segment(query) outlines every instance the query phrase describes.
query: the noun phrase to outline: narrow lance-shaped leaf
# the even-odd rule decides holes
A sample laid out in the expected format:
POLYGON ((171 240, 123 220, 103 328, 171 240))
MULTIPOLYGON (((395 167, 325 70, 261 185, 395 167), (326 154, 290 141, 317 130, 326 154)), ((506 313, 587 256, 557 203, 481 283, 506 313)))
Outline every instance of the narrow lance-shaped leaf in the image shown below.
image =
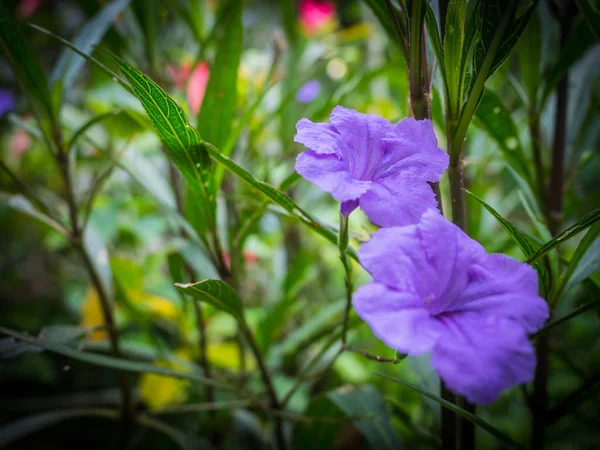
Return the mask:
POLYGON ((210 160, 198 132, 190 124, 185 114, 179 105, 169 97, 167 93, 149 78, 120 59, 113 56, 113 59, 131 86, 135 95, 139 99, 151 120, 161 140, 165 146, 170 156, 182 174, 188 185, 195 195, 197 207, 203 210, 203 218, 209 222, 203 225, 210 229, 215 226, 214 221, 215 196, 210 173, 210 160))
POLYGON ((458 117, 459 110, 462 103, 462 93, 460 89, 461 68, 465 33, 466 7, 466 0, 449 0, 447 12, 444 41, 444 58, 446 70, 446 82, 448 93, 448 108, 452 117, 458 117))
POLYGON ((486 431, 511 448, 522 450, 526 450, 526 447, 512 440, 508 435, 494 427, 479 417, 442 398, 427 391, 418 386, 406 382, 380 373, 373 373, 375 375, 404 386, 409 388, 437 402, 442 406, 486 431))
POLYGON ((596 40, 600 41, 600 3, 596 0, 575 0, 580 11, 582 16, 587 23, 590 29, 595 36, 596 40))
POLYGON ((0 333, 42 348, 47 351, 89 364, 117 370, 138 373, 152 373, 169 377, 182 379, 186 379, 200 383, 209 384, 225 389, 230 389, 229 386, 202 376, 197 373, 182 372, 154 365, 149 363, 126 360, 105 355, 88 352, 80 351, 63 344, 48 342, 4 327, 0 327, 0 333))
POLYGON ((530 106, 537 105, 537 98, 540 87, 541 75, 540 69, 541 51, 542 46, 541 39, 541 22, 538 14, 534 12, 531 17, 529 24, 525 28, 523 35, 517 46, 517 53, 522 81, 530 106))
POLYGON ((533 255, 529 258, 528 262, 534 262, 543 256, 558 245, 563 243, 593 225, 600 220, 600 207, 585 216, 574 225, 561 233, 551 240, 547 242, 533 255))
POLYGON ((21 212, 43 223, 52 228, 62 235, 66 237, 69 235, 68 230, 62 225, 43 213, 36 209, 28 199, 22 195, 18 194, 11 194, 0 192, 0 201, 6 204, 13 209, 21 212))
MULTIPOLYGON (((516 0, 487 0, 481 2, 478 11, 477 21, 480 38, 474 52, 474 69, 477 73, 482 65, 486 54, 504 14, 516 0)), ((495 54, 491 67, 487 74, 487 77, 491 76, 502 64, 508 57, 513 49, 526 26, 537 2, 534 0, 524 0, 518 2, 514 13, 501 39, 499 47, 495 54)))
POLYGON ((211 73, 198 119, 198 130, 203 139, 222 149, 227 141, 232 128, 233 122, 236 116, 238 67, 240 62, 243 38, 242 13, 244 4, 243 0, 231 0, 224 2, 220 2, 219 11, 219 19, 216 25, 217 29, 216 54, 214 63, 211 67, 211 73))
POLYGON ((427 31, 434 51, 437 59, 441 74, 445 84, 448 82, 446 75, 446 62, 444 56, 444 51, 435 15, 429 4, 425 2, 425 16, 424 18, 427 31))
MULTIPOLYGON (((99 12, 88 22, 82 27, 72 44, 85 53, 91 53, 103 37, 116 18, 129 3, 130 0, 115 0, 103 6, 99 12)), ((85 63, 85 59, 81 56, 66 48, 62 53, 53 70, 50 81, 54 84, 60 81, 63 87, 70 87, 85 63)))
POLYGON ((193 297, 196 300, 208 303, 216 308, 225 312, 233 316, 239 323, 244 323, 244 317, 243 304, 238 294, 228 283, 218 280, 205 280, 200 282, 183 284, 177 282, 175 285, 178 290, 193 297))

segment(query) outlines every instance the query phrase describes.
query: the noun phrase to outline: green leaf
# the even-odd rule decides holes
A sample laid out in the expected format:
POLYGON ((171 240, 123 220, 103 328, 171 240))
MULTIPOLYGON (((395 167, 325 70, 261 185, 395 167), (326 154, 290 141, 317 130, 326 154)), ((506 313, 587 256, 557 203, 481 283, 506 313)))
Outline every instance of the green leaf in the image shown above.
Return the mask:
POLYGON ((66 357, 93 365, 123 371, 137 373, 153 373, 159 375, 181 379, 185 379, 204 384, 208 384, 228 390, 230 387, 219 382, 207 378, 197 373, 189 372, 183 372, 157 366, 152 364, 126 360, 105 355, 81 351, 70 347, 64 344, 48 342, 4 327, 0 327, 0 333, 7 335, 19 340, 42 348, 47 351, 61 355, 66 357))
POLYGON ((117 410, 103 409, 91 409, 71 410, 58 410, 40 413, 15 420, 4 425, 0 430, 0 448, 4 448, 17 441, 23 438, 53 426, 61 422, 66 420, 84 417, 102 417, 114 420, 119 420, 119 414, 117 410))
MULTIPOLYGON (((480 198, 471 192, 465 189, 465 192, 477 201, 496 218, 505 231, 512 237, 524 254, 526 258, 530 258, 535 253, 535 249, 525 234, 509 221, 501 216, 497 211, 480 198)), ((549 278, 548 273, 544 265, 538 262, 533 264, 532 264, 538 273, 542 286, 542 293, 544 297, 549 283, 549 278)))
MULTIPOLYGON (((475 72, 479 72, 487 52, 494 38, 496 31, 500 24, 504 13, 510 8, 515 6, 516 0, 487 0, 481 2, 478 11, 477 21, 480 38, 476 46, 474 53, 474 68, 475 72)), ((535 8, 537 2, 533 0, 519 1, 504 33, 501 38, 499 47, 494 56, 491 67, 487 74, 488 78, 500 67, 510 54, 524 30, 535 8)))
POLYGON ((216 226, 214 222, 215 196, 210 171, 211 167, 210 160, 198 132, 190 124, 185 114, 179 105, 169 97, 167 93, 149 78, 117 57, 111 56, 131 86, 135 95, 139 100, 150 118, 155 129, 173 161, 181 173, 195 196, 197 207, 203 211, 202 218, 209 221, 204 226, 211 230, 216 226))
POLYGON ((522 450, 526 450, 526 447, 514 441, 507 435, 503 432, 497 429, 479 417, 438 396, 431 393, 425 390, 420 387, 392 377, 379 373, 373 373, 375 375, 409 388, 437 402, 442 406, 486 431, 511 448, 522 450))
MULTIPOLYGON (((584 255, 580 260, 569 279, 565 288, 565 292, 569 290, 584 281, 600 269, 600 237, 597 237, 588 248, 584 255)), ((573 261, 573 257, 569 263, 570 265, 573 261)))
POLYGON ((205 280, 200 282, 183 284, 179 283, 175 284, 176 288, 182 292, 189 295, 196 300, 208 303, 216 308, 225 312, 231 315, 241 323, 245 323, 244 314, 244 306, 238 294, 229 284, 219 280, 205 280))
POLYGON ((7 9, 4 2, 0 2, 0 47, 3 51, 14 72, 15 77, 23 89, 29 97, 39 118, 52 119, 53 117, 52 99, 46 76, 38 59, 34 57, 32 50, 26 42, 18 22, 7 9))
POLYGON ((488 89, 484 94, 477 109, 474 124, 486 131, 491 138, 497 143, 506 162, 516 170, 530 186, 532 185, 531 174, 520 143, 519 138, 518 130, 513 120, 510 112, 504 105, 496 94, 488 89))
POLYGON ((369 448, 394 450, 402 448, 402 443, 390 423, 391 415, 386 409, 380 393, 373 386, 367 385, 357 388, 343 387, 337 390, 328 392, 312 401, 305 415, 309 417, 315 417, 314 421, 303 424, 298 427, 294 441, 294 448, 305 448, 326 450, 334 447, 334 443, 340 432, 344 423, 351 423, 364 437, 369 444, 369 448), (318 417, 327 417, 329 422, 317 421, 318 417))
MULTIPOLYGON (((267 183, 258 180, 251 174, 225 155, 224 155, 215 147, 209 143, 205 143, 205 147, 212 158, 257 190, 262 193, 274 203, 280 206, 293 216, 325 238, 329 241, 337 246, 337 233, 320 223, 285 194, 267 183)), ((356 254, 349 246, 348 253, 353 259, 357 260, 356 254)))
MULTIPOLYGON (((597 223, 592 226, 578 245, 570 261, 567 269, 561 278, 552 297, 552 301, 553 307, 557 305, 566 289, 573 275, 579 266, 582 260, 600 233, 600 223, 597 223)), ((600 256, 596 255, 592 255, 592 259, 600 260, 600 256)), ((582 277, 580 281, 586 278, 592 273, 587 273, 582 277)))
MULTIPOLYGON (((92 53, 95 47, 101 40, 118 15, 128 6, 130 0, 114 0, 107 4, 89 21, 82 27, 72 44, 84 53, 92 53)), ((69 49, 65 49, 62 53, 53 70, 50 81, 54 84, 61 81, 62 86, 71 87, 78 74, 80 73, 85 63, 85 59, 69 49)))
POLYGON ((540 64, 542 51, 541 34, 541 22, 537 13, 533 13, 529 23, 526 27, 516 49, 518 58, 522 81, 530 106, 537 105, 537 97, 541 82, 541 75, 540 64))
POLYGON ((586 215, 575 224, 552 239, 544 244, 536 253, 529 258, 528 262, 534 262, 546 254, 560 244, 565 242, 596 223, 600 218, 600 208, 598 208, 586 215))
POLYGON ((37 210, 27 198, 20 194, 9 194, 4 192, 0 192, 0 202, 2 202, 13 209, 21 212, 41 222, 50 227, 66 238, 69 236, 69 231, 63 226, 48 216, 37 210))
POLYGON ((452 117, 457 117, 462 105, 461 78, 462 62, 465 33, 466 7, 466 0, 450 0, 448 5, 444 41, 444 56, 446 72, 446 82, 448 93, 448 108, 452 117))
MULTIPOLYGON (((393 16, 386 5, 386 0, 363 0, 365 4, 369 7, 378 20, 388 36, 388 38, 398 46, 403 53, 405 60, 408 61, 407 31, 405 22, 402 20, 403 18, 397 10, 393 10, 393 16)), ((387 3, 391 5, 391 2, 387 3)))
POLYGON ((109 263, 109 255, 104 242, 103 238, 92 223, 90 223, 85 227, 83 234, 83 245, 95 269, 95 271, 99 276, 105 291, 112 301, 113 296, 113 287, 112 272, 109 263))
POLYGON ((544 77, 545 84, 540 104, 542 109, 550 97, 556 85, 576 62, 579 61, 595 42, 594 36, 588 27, 581 23, 583 19, 579 18, 573 26, 573 31, 561 51, 558 60, 548 71, 544 77))
POLYGON ((238 68, 241 56, 243 39, 242 13, 244 4, 243 0, 230 0, 226 2, 220 2, 219 17, 217 23, 216 57, 211 67, 211 73, 198 119, 198 130, 203 140, 213 143, 217 147, 223 149, 232 129, 233 122, 236 116, 237 102, 237 90, 238 68))
POLYGON ((587 23, 590 29, 595 36, 596 40, 600 40, 600 5, 597 0, 575 0, 580 11, 582 16, 587 23))
POLYGON ((425 14, 424 19, 427 30, 434 52, 435 53, 443 80, 447 85, 448 81, 446 75, 446 61, 444 57, 444 50, 440 36, 438 27, 435 15, 429 3, 425 3, 425 14))

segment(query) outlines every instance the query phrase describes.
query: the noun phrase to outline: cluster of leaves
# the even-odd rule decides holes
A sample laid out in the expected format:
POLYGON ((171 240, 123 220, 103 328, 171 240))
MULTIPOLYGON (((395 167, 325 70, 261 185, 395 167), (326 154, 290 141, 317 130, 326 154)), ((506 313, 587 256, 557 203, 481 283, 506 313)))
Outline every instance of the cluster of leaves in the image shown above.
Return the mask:
MULTIPOLYGON (((426 27, 427 79, 432 81, 432 117, 453 160, 459 160, 467 132, 468 232, 490 251, 503 251, 534 265, 540 276, 540 285, 556 316, 540 333, 553 329, 549 423, 558 449, 567 442, 582 446, 594 437, 589 426, 599 416, 586 397, 596 388, 600 359, 592 352, 597 315, 584 313, 600 305, 598 284, 600 215, 598 208, 598 141, 597 36, 600 15, 591 1, 578 0, 571 33, 561 47, 554 44, 559 27, 544 2, 449 1, 442 20, 436 2, 369 0, 339 9, 341 29, 332 35, 307 37, 299 31, 295 1, 277 1, 286 42, 261 30, 272 28, 272 5, 230 0, 211 10, 210 1, 160 2, 156 10, 137 0, 114 0, 101 6, 93 2, 72 2, 90 17, 70 41, 41 26, 21 24, 0 4, 0 46, 24 98, 19 107, 34 114, 12 114, 2 126, 7 135, 25 131, 32 143, 24 156, 7 150, 2 156, 3 233, 11 239, 10 254, 43 255, 50 263, 33 276, 49 278, 44 292, 56 307, 52 314, 39 306, 41 295, 27 288, 26 259, 6 274, 7 296, 20 296, 2 322, 0 348, 6 386, 24 379, 33 385, 59 388, 63 395, 45 402, 21 400, 26 416, 9 401, 1 411, 8 424, 0 430, 1 447, 70 419, 99 420, 132 442, 184 448, 265 448, 269 440, 302 448, 345 448, 358 434, 364 448, 437 447, 437 402, 489 432, 478 436, 484 448, 495 439, 518 449, 527 438, 529 410, 517 389, 477 416, 437 396, 437 379, 417 358, 398 355, 378 342, 354 315, 345 325, 344 273, 356 258, 352 244, 366 239, 373 228, 362 216, 350 226, 350 244, 338 242, 335 205, 294 175, 293 124, 302 116, 321 121, 336 103, 395 119, 406 117, 413 65, 410 32, 426 27), (549 148, 557 127, 552 105, 558 83, 568 73, 573 80, 567 114, 563 215, 558 225, 550 213, 547 184, 554 181, 549 148), (194 118, 181 90, 167 78, 166 61, 209 61, 210 76, 199 114, 194 118), (57 375, 64 369, 88 375, 96 387, 105 374, 120 395, 79 398, 75 383, 57 375), (297 104, 294 93, 308 79, 317 79, 326 87, 309 105, 297 104), (61 50, 49 77, 33 45, 61 50), (122 419, 151 434, 141 438, 113 424, 122 419), (341 77, 331 70, 332 65, 347 71, 341 77), (38 220, 39 228, 24 220, 25 216, 38 220), (348 330, 350 346, 341 345, 348 330), (34 331, 37 337, 13 329, 34 331)), ((441 197, 450 206, 448 180, 441 180, 441 197)), ((68 443, 68 432, 58 427, 54 437, 68 443)))

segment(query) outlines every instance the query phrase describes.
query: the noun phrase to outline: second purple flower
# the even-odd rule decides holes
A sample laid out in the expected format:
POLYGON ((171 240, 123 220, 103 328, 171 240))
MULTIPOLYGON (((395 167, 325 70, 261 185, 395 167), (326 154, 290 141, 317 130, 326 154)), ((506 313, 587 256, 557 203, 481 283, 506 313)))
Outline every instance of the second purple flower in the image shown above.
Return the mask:
POLYGON ((309 150, 300 154, 296 162, 296 169, 299 174, 325 191, 341 202, 341 212, 348 216, 358 205, 373 223, 383 227, 405 225, 418 222, 421 215, 429 208, 436 208, 437 202, 428 182, 437 182, 448 165, 448 155, 438 147, 432 122, 428 120, 418 121, 412 118, 406 119, 395 125, 378 116, 360 113, 338 106, 330 114, 331 123, 314 123, 307 119, 298 121, 295 141, 306 146, 309 150))

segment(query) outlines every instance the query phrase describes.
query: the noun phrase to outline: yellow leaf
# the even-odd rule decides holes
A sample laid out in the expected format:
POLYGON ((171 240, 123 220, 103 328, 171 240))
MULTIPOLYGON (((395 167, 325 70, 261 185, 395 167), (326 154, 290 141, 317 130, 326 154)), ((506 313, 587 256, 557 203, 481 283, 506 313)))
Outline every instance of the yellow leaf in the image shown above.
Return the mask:
MULTIPOLYGON (((150 410, 155 411, 161 410, 167 407, 183 403, 187 399, 188 393, 188 389, 190 384, 189 380, 185 380, 162 376, 157 374, 145 373, 140 378, 138 385, 139 392, 141 397, 150 410)), ((169 368, 174 370, 187 371, 186 367, 181 364, 167 361, 160 361, 155 364, 161 367, 169 368)), ((189 360, 189 353, 183 349, 179 349, 174 354, 181 359, 189 360)))
MULTIPOLYGON (((212 343, 207 346, 207 356, 210 364, 219 367, 231 370, 236 372, 241 370, 241 365, 240 350, 238 344, 233 342, 227 341, 228 342, 212 343)), ((246 354, 246 370, 254 370, 256 367, 256 363, 252 355, 246 354)))
MULTIPOLYGON (((97 291, 93 288, 89 286, 88 292, 82 304, 81 317, 80 323, 83 328, 91 328, 104 325, 104 318, 101 303, 97 291)), ((94 341, 99 341, 107 339, 108 337, 106 330, 97 330, 91 334, 90 339, 94 341)))

